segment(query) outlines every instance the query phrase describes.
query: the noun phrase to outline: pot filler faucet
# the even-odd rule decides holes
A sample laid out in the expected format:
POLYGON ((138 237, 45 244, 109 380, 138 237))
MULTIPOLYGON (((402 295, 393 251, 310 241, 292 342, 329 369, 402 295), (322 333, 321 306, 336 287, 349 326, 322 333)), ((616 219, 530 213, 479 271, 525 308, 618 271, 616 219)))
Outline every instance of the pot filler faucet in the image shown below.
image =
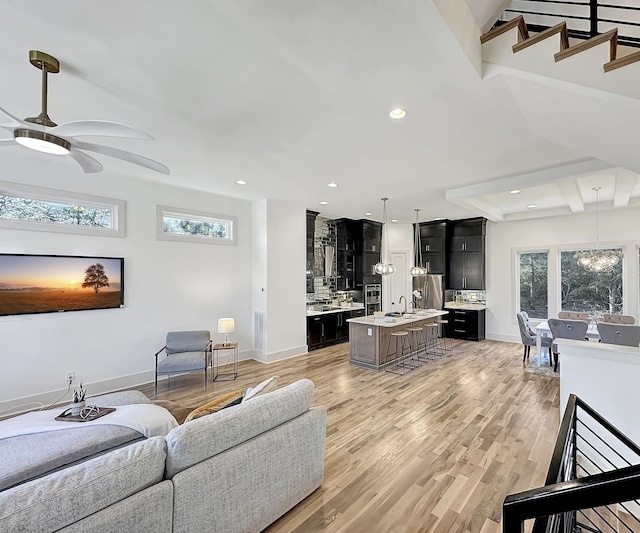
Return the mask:
POLYGON ((408 313, 407 312, 407 300, 405 296, 403 294, 399 299, 398 303, 401 303, 403 299, 404 301, 404 314, 408 313))

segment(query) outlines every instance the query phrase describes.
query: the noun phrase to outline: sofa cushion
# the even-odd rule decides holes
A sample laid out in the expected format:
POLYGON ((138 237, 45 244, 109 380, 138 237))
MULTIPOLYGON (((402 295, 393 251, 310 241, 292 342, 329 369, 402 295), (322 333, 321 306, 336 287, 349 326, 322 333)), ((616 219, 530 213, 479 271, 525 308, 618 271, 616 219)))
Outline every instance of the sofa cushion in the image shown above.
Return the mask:
POLYGON ((76 522, 152 485, 161 481, 166 457, 166 443, 163 437, 154 437, 114 451, 110 453, 12 488, 0 493, 0 532, 27 532, 34 533, 57 530, 76 522))
POLYGON ((195 419, 217 412, 227 407, 231 404, 235 405, 240 403, 245 393, 245 389, 240 389, 221 396, 191 411, 185 418, 184 422, 188 422, 195 419))
POLYGON ((286 422, 309 410, 314 387, 312 380, 304 379, 270 393, 258 397, 249 402, 244 402, 239 405, 222 410, 212 415, 199 418, 172 430, 166 437, 168 448, 165 476, 169 479, 179 472, 286 422))

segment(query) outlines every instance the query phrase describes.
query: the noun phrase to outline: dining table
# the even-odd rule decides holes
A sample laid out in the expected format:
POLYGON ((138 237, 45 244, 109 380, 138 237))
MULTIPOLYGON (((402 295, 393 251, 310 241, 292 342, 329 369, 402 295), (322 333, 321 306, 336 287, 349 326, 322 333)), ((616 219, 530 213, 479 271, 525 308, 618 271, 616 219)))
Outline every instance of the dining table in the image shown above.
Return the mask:
MULTIPOLYGON (((542 337, 546 337, 551 336, 551 331, 547 321, 542 321, 534 328, 536 335, 536 350, 538 366, 541 366, 542 353, 542 337)), ((591 341, 600 341, 600 335, 596 324, 589 323, 586 334, 586 337, 591 341)), ((548 350, 548 348, 544 348, 544 350, 548 350)))

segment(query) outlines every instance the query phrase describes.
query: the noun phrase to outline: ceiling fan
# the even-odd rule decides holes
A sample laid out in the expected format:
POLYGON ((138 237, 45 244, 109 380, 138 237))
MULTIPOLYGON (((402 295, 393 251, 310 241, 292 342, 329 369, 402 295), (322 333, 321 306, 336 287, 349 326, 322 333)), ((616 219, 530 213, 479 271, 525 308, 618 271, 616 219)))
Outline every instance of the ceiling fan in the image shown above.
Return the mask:
POLYGON ((28 148, 54 155, 67 155, 74 159, 86 173, 100 172, 104 165, 84 151, 93 152, 113 157, 166 174, 170 173, 169 168, 158 162, 142 156, 105 145, 81 141, 74 137, 97 136, 153 140, 152 136, 121 123, 107 121, 87 120, 68 122, 57 126, 47 115, 47 75, 58 73, 60 69, 59 61, 50 55, 40 51, 31 50, 29 54, 31 64, 42 71, 42 112, 36 117, 32 117, 21 120, 0 107, 0 128, 13 133, 13 138, 0 139, 0 146, 9 146, 17 143, 28 148))

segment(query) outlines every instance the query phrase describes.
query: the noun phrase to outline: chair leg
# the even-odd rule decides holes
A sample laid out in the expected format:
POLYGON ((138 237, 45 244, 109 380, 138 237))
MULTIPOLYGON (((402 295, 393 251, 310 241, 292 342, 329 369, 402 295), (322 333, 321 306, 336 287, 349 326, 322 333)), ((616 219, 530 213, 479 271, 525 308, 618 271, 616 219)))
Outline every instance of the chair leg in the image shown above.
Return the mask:
POLYGON ((527 357, 527 346, 525 345, 523 345, 523 362, 524 364, 527 357))
POLYGON ((157 369, 156 368, 155 377, 155 394, 157 397, 157 390, 158 380, 157 382, 158 377, 157 373, 157 369))
POLYGON ((558 353, 554 353, 554 372, 557 372, 558 362, 558 353))

